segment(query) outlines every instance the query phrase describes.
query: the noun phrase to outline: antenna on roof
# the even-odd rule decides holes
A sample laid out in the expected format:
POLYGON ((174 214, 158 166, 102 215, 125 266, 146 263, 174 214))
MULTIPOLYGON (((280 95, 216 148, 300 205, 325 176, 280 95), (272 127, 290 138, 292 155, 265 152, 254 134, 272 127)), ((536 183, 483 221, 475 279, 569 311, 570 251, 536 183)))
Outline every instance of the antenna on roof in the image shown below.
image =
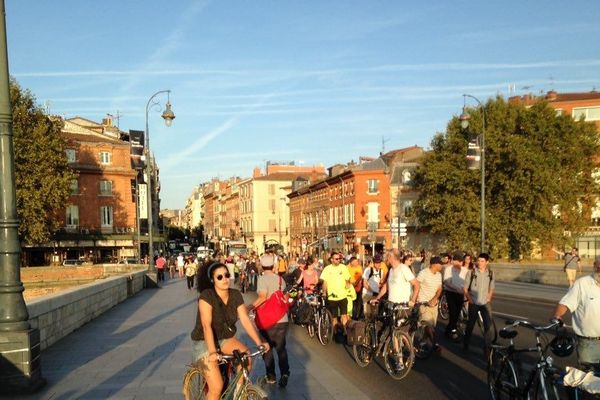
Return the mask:
POLYGON ((550 75, 549 78, 551 87, 550 90, 554 90, 554 79, 553 75, 550 75))
POLYGON ((51 104, 50 100, 46 100, 44 103, 44 105, 45 111, 47 115, 50 115, 50 108, 51 104))
POLYGON ((383 135, 382 137, 382 150, 381 154, 385 154, 385 143, 389 141, 390 139, 388 138, 387 140, 383 135))

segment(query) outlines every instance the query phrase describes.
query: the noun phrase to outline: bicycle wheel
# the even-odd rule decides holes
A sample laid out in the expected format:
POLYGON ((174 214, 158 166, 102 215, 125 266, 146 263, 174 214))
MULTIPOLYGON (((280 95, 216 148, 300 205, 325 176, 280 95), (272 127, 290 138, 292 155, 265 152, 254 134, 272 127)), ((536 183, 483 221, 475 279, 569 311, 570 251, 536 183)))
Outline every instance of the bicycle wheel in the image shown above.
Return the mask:
POLYGON ((205 399, 208 391, 208 387, 206 382, 199 369, 192 367, 186 373, 183 380, 183 395, 185 400, 200 400, 205 399))
POLYGON ((426 359, 432 354, 434 346, 430 338, 426 333, 425 326, 418 326, 413 335, 413 344, 415 356, 418 359, 426 359))
POLYGON ((491 323, 486 337, 484 330, 483 320, 480 313, 479 315, 478 313, 477 324, 478 326, 482 337, 486 342, 488 344, 492 343, 496 343, 497 339, 497 329, 496 324, 493 318, 489 318, 491 323))
POLYGON ((440 300, 438 304, 438 314, 441 319, 446 320, 449 318, 449 313, 447 300, 445 294, 441 294, 440 300))
POLYGON ((317 334, 319 340, 321 344, 325 346, 331 342, 333 334, 333 317, 330 311, 326 309, 323 309, 319 321, 318 325, 317 334))
POLYGON ((251 384, 245 386, 243 391, 240 395, 235 398, 235 400, 267 400, 268 397, 265 391, 258 387, 251 384))
POLYGON ((400 380, 407 376, 413 366, 414 360, 414 350, 410 336, 400 329, 394 329, 384 344, 383 352, 384 364, 387 372, 393 379, 400 380))
POLYGON ((513 363, 497 350, 492 348, 489 355, 488 362, 488 367, 487 380, 492 400, 509 399, 515 398, 515 392, 518 387, 517 375, 513 363))
POLYGON ((373 357, 373 352, 372 348, 374 340, 373 335, 373 326, 370 324, 368 324, 365 331, 365 336, 364 343, 355 343, 352 347, 353 355, 357 365, 361 367, 365 367, 369 365, 373 357))
POLYGON ((558 388, 553 378, 548 376, 544 370, 539 373, 532 400, 559 400, 558 388))

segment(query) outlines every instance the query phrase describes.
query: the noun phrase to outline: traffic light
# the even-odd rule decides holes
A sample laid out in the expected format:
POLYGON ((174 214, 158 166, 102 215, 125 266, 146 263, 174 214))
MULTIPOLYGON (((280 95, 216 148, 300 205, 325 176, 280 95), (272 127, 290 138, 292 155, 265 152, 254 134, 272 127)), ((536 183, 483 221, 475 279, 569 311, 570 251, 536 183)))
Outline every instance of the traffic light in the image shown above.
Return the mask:
POLYGON ((399 236, 402 237, 406 237, 407 235, 407 224, 402 222, 399 225, 399 236))

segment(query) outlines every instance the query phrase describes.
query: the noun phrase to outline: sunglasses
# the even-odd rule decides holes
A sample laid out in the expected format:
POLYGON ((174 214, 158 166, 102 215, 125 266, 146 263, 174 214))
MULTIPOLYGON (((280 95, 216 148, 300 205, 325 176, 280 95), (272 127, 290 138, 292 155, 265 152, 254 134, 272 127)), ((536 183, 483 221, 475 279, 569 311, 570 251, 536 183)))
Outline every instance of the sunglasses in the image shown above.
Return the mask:
POLYGON ((332 258, 332 260, 335 260, 338 261, 342 259, 338 258, 332 258))
POLYGON ((226 274, 220 274, 216 276, 216 278, 219 282, 220 281, 224 278, 225 278, 229 279, 231 276, 229 272, 224 273, 226 274))

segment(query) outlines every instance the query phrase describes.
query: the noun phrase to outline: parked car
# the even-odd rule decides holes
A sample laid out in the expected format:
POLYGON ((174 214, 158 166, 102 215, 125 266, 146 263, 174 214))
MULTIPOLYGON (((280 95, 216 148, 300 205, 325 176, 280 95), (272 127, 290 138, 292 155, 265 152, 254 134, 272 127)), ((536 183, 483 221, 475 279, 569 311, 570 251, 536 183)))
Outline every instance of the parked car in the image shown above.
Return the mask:
POLYGON ((62 266, 76 266, 84 264, 82 263, 84 262, 78 259, 66 259, 62 261, 62 266))

